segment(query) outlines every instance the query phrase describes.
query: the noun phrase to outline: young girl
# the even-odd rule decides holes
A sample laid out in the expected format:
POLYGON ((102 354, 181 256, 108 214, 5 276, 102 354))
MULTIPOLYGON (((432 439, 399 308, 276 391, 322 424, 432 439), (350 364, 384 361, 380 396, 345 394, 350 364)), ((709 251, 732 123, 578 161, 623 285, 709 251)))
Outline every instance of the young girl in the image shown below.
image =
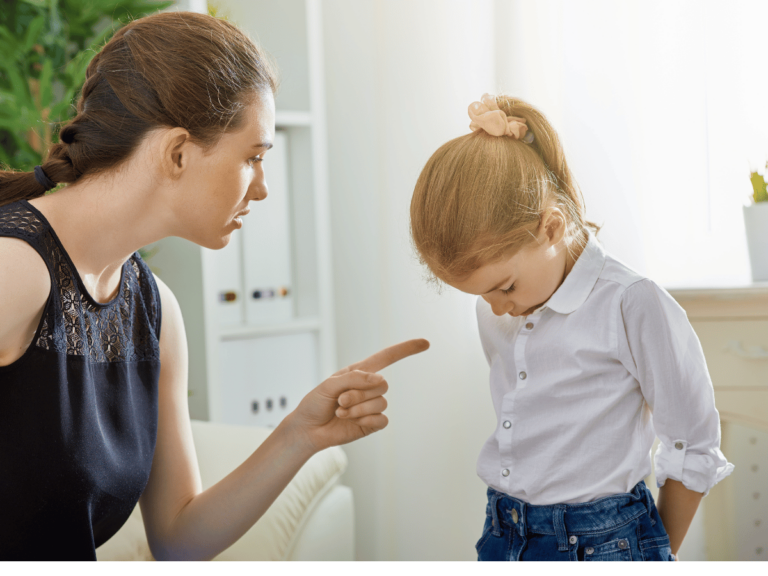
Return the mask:
POLYGON ((585 220, 583 203, 554 130, 540 111, 517 98, 487 96, 469 106, 472 133, 447 142, 430 157, 417 182, 411 204, 412 238, 422 261, 437 279, 467 293, 478 295, 477 313, 481 342, 490 367, 491 390, 498 425, 480 453, 476 471, 488 486, 487 520, 476 548, 480 560, 674 560, 702 496, 734 469, 720 450, 719 418, 701 346, 683 311, 667 292, 606 253, 596 238, 597 227, 585 220), (658 510, 643 480, 651 471, 650 450, 656 436, 662 440, 655 457, 657 483, 660 487, 658 510))

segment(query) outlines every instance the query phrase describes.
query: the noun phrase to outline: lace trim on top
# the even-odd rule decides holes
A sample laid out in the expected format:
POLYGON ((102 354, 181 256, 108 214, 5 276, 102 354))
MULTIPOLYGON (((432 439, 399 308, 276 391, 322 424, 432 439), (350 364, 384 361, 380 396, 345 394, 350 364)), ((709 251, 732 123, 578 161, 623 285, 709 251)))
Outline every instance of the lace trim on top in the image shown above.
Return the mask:
POLYGON ((50 270, 52 283, 51 295, 44 312, 36 346, 46 350, 54 350, 68 355, 88 357, 92 362, 109 362, 159 360, 159 327, 160 313, 159 296, 151 271, 136 252, 123 266, 118 294, 113 300, 106 304, 95 302, 86 291, 74 266, 55 233, 43 216, 25 201, 0 207, 0 236, 10 236, 24 239, 38 251, 50 270))

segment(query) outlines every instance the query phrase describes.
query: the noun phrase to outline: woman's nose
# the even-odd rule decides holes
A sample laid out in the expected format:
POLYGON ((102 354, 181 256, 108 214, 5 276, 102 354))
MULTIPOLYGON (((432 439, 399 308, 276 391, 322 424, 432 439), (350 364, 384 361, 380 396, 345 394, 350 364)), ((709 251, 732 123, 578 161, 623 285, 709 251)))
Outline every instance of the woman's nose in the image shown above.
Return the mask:
POLYGON ((257 175, 254 179, 251 185, 250 196, 251 200, 258 201, 263 200, 267 197, 268 193, 268 187, 263 172, 261 174, 257 175))
POLYGON ((265 199, 268 195, 268 190, 266 185, 256 187, 256 191, 253 196, 252 199, 256 201, 260 201, 265 199))

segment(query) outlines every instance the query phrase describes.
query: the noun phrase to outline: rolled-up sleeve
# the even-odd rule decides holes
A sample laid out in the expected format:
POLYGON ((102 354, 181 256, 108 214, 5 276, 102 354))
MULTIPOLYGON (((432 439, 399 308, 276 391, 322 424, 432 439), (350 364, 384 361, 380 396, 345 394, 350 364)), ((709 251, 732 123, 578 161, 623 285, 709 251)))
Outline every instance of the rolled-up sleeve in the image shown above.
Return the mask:
POLYGON ((715 404, 714 392, 700 343, 684 311, 670 295, 651 280, 643 279, 626 288, 621 297, 618 332, 619 358, 639 383, 644 397, 652 412, 654 429, 660 441, 655 457, 655 470, 657 486, 663 486, 668 477, 681 482, 687 489, 707 495, 713 486, 732 472, 735 467, 726 460, 720 449, 720 420, 715 404))

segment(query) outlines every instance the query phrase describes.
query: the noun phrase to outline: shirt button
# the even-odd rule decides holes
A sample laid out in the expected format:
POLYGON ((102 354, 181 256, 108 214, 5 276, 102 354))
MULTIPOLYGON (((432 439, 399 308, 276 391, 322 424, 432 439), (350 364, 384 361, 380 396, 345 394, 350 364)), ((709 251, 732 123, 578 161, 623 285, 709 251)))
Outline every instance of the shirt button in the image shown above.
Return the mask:
POLYGON ((675 448, 678 450, 682 450, 684 447, 683 443, 682 442, 678 442, 675 444, 675 448))
POLYGON ((531 322, 529 322, 525 324, 526 329, 531 330, 534 326, 535 325, 531 322))
POLYGON ((511 518, 514 524, 518 523, 519 517, 517 510, 513 508, 511 511, 511 518))
POLYGON ((509 476, 509 472, 510 473, 508 469, 503 469, 502 471, 502 475, 505 477, 509 476))
POLYGON ((522 371, 519 373, 519 377, 521 380, 525 380, 527 377, 527 376, 526 372, 522 371))
POLYGON ((578 540, 577 536, 573 535, 571 537, 570 535, 569 542, 570 544, 575 545, 578 541, 578 540))
POLYGON ((586 548, 585 553, 588 555, 590 555, 594 553, 594 549, 595 548, 590 547, 586 548))
POLYGON ((505 429, 509 429, 511 426, 511 422, 509 421, 504 421, 503 426, 505 429))

